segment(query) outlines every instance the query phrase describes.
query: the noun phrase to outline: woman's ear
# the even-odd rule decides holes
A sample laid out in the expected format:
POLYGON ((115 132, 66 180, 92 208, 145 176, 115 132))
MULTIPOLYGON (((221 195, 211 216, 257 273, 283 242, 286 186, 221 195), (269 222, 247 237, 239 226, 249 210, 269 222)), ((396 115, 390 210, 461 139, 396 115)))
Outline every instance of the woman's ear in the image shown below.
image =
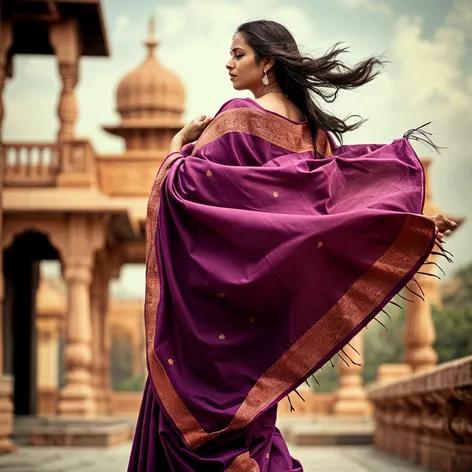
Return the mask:
POLYGON ((271 70, 272 70, 273 66, 274 66, 275 62, 274 58, 265 58, 264 61, 264 70, 267 72, 271 70))

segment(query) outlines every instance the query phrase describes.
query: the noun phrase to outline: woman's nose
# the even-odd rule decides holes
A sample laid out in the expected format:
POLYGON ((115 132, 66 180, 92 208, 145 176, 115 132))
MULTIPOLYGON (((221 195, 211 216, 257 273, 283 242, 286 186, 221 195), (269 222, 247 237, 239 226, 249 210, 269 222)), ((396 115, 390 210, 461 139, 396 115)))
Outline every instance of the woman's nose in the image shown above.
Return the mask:
POLYGON ((234 67, 231 60, 226 64, 226 68, 229 70, 232 70, 234 67))

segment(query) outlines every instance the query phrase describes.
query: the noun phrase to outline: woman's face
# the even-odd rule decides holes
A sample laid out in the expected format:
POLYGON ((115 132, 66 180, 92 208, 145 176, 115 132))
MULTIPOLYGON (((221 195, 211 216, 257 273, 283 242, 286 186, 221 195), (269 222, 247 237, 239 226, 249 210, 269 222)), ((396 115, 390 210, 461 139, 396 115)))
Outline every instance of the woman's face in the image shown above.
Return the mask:
POLYGON ((231 57, 226 66, 229 72, 232 83, 235 90, 249 90, 254 92, 262 86, 262 78, 264 74, 265 61, 260 61, 260 63, 256 64, 254 51, 241 34, 237 33, 234 37, 230 49, 230 53, 231 57))

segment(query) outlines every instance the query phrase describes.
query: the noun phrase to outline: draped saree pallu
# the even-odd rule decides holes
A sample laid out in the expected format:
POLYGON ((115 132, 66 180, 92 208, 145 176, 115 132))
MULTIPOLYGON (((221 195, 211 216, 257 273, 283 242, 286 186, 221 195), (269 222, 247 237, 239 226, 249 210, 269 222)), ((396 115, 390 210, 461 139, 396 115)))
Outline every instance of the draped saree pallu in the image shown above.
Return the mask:
POLYGON ((300 463, 292 458, 276 425, 276 404, 332 358, 391 301, 427 260, 435 244, 435 226, 432 218, 422 214, 425 195, 423 167, 406 137, 387 145, 373 144, 336 147, 331 137, 320 129, 314 144, 307 122, 296 122, 264 109, 251 99, 234 99, 225 103, 197 142, 168 157, 159 170, 149 201, 146 228, 147 259, 145 313, 149 377, 147 381, 128 470, 132 472, 169 471, 266 471, 270 472, 303 471, 300 463))

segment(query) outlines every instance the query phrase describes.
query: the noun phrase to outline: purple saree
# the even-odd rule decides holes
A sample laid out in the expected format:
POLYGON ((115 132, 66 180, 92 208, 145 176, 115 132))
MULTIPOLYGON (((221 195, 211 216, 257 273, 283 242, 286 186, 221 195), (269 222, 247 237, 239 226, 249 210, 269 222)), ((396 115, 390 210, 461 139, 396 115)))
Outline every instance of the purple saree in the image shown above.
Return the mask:
POLYGON ((285 443, 275 425, 277 403, 320 368, 369 323, 406 284, 427 259, 435 243, 435 225, 431 218, 422 215, 425 189, 423 167, 407 139, 399 139, 388 145, 371 144, 335 147, 328 134, 320 130, 314 144, 307 123, 295 122, 263 109, 251 99, 233 99, 223 106, 195 145, 187 145, 181 153, 172 153, 161 167, 149 200, 146 228, 147 266, 145 317, 149 377, 147 381, 129 465, 129 472, 172 471, 264 471, 271 472, 302 471, 301 463, 291 458, 285 443))

